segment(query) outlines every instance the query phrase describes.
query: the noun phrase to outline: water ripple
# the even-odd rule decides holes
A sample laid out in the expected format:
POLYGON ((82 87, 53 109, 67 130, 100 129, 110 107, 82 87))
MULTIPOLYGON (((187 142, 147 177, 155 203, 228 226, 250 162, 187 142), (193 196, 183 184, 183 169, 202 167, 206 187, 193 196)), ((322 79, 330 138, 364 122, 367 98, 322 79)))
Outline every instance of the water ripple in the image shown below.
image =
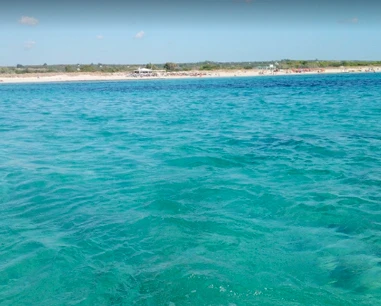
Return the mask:
POLYGON ((381 160, 380 156, 381 135, 380 116, 381 76, 377 74, 343 75, 149 81, 0 85, 0 236, 0 305, 7 305, 367 305, 378 305, 381 298, 381 160))

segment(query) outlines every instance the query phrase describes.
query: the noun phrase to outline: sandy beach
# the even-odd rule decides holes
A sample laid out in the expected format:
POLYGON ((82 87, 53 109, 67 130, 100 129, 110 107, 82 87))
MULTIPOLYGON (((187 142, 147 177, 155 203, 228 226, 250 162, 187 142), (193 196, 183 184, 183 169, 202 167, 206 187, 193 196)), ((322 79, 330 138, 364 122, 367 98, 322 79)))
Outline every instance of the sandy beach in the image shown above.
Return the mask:
POLYGON ((0 83, 18 83, 63 82, 88 81, 107 81, 128 80, 151 79, 171 79, 205 77, 243 77, 266 76, 296 75, 307 74, 326 74, 349 73, 370 73, 381 72, 381 67, 362 67, 360 68, 350 68, 346 69, 340 68, 312 69, 305 69, 283 70, 274 71, 253 69, 249 70, 227 70, 205 71, 183 71, 177 72, 155 73, 155 75, 136 75, 127 72, 109 73, 102 73, 98 72, 90 73, 77 72, 73 73, 32 73, 26 74, 0 75, 0 83))

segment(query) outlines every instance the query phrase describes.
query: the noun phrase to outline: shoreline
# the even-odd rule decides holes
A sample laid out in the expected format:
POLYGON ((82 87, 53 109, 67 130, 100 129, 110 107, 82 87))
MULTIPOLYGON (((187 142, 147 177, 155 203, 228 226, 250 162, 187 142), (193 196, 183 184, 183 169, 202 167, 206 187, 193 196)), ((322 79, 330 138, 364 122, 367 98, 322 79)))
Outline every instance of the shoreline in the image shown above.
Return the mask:
POLYGON ((271 71, 266 71, 254 69, 250 70, 226 70, 204 71, 194 71, 172 72, 165 73, 154 76, 134 76, 127 72, 109 73, 94 72, 92 73, 83 73, 79 72, 71 73, 35 73, 19 75, 0 75, 0 84, 23 83, 40 83, 63 82, 103 81, 141 80, 157 80, 180 79, 203 78, 245 77, 268 76, 310 75, 339 74, 370 73, 381 73, 381 67, 362 67, 355 69, 331 68, 322 69, 296 70, 280 70, 275 72, 271 71))

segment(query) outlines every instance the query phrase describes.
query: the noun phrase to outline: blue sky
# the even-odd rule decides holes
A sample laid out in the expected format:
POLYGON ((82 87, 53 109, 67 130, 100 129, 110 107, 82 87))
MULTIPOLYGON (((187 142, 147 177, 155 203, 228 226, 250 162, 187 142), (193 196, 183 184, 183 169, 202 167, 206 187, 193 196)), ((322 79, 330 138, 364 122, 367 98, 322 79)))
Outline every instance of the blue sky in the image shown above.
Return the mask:
POLYGON ((353 0, 321 1, 283 0, 206 0, 202 1, 170 0, 153 1, 149 0, 133 1, 111 0, 107 2, 99 0, 89 1, 76 1, 68 0, 64 2, 15 0, 0 9, 0 65, 33 64, 105 63, 126 64, 162 63, 167 61, 180 62, 192 62, 208 60, 219 61, 250 61, 273 60, 286 58, 297 59, 338 59, 381 60, 381 1, 369 0, 357 1, 353 0))

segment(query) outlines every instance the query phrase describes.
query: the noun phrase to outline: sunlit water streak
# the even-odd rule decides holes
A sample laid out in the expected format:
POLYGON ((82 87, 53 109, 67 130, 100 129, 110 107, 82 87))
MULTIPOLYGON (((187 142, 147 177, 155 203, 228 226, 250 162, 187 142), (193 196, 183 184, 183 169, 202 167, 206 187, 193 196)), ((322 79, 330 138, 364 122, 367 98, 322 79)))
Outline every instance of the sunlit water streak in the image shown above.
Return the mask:
POLYGON ((113 82, 0 85, 0 305, 333 305, 381 305, 381 74, 346 75, 113 82))

